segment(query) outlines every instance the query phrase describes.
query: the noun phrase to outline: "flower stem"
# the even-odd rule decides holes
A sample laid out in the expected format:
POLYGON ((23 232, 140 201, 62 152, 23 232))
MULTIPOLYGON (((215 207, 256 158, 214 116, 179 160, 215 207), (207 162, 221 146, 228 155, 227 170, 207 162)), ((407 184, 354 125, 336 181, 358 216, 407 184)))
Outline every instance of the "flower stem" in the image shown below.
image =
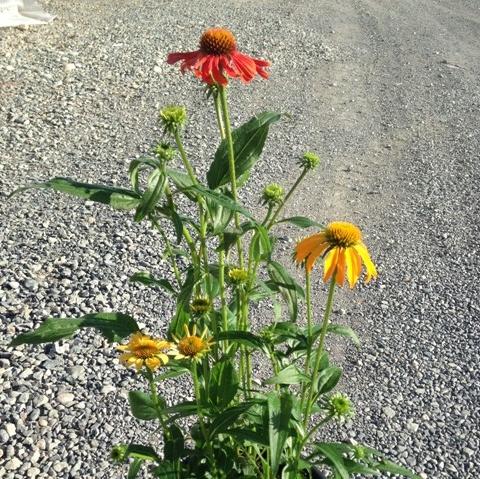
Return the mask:
POLYGON ((221 103, 219 93, 217 90, 213 95, 214 99, 215 111, 216 115, 217 123, 222 140, 225 139, 225 131, 223 122, 222 115, 221 103))
POLYGON ((305 375, 308 376, 309 374, 310 362, 312 343, 312 314, 311 291, 311 278, 310 271, 306 269, 305 276, 306 274, 306 295, 307 317, 307 354, 305 368, 305 375))
POLYGON ((305 168, 297 179, 293 186, 291 188, 288 192, 284 199, 279 205, 277 209, 274 213, 267 226, 268 231, 271 227, 272 227, 277 217, 285 205, 300 183, 306 175, 309 170, 305 168))
POLYGON ((177 147, 180 153, 181 158, 184 165, 191 180, 195 184, 199 183, 194 172, 193 168, 190 163, 188 159, 180 137, 178 127, 175 131, 174 136, 177 147))
POLYGON ((336 272, 334 272, 329 286, 327 301, 323 320, 319 343, 317 348, 315 362, 312 374, 312 381, 309 390, 304 419, 304 426, 306 429, 313 404, 314 393, 318 379, 320 364, 321 359, 324 347, 324 343, 331 313, 333 305, 333 299, 335 288, 335 278, 336 272))
MULTIPOLYGON (((225 290, 225 251, 221 250, 218 254, 219 262, 219 287, 220 291, 221 307, 222 327, 223 331, 228 331, 228 323, 227 306, 225 290)), ((224 341, 224 352, 228 351, 228 341, 224 341)))
MULTIPOLYGON (((233 198, 236 203, 238 199, 234 152, 234 146, 229 111, 228 107, 226 90, 224 86, 218 84, 218 93, 220 100, 220 104, 223 116, 223 120, 225 131, 225 137, 227 145, 227 154, 228 158, 231 188, 233 198)), ((239 264, 243 269, 243 253, 240 239, 238 237, 236 242, 238 255, 239 264)), ((240 229, 240 221, 238 212, 235 212, 234 217, 236 229, 240 229)))

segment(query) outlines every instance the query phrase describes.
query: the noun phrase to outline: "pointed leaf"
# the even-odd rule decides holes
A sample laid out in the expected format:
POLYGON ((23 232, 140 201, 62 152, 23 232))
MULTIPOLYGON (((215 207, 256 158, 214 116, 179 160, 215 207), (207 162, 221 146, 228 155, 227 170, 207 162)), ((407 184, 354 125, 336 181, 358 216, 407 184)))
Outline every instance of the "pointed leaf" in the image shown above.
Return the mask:
POLYGON ((213 437, 217 434, 226 431, 229 427, 233 425, 236 420, 250 408, 258 402, 254 401, 248 401, 236 406, 231 407, 225 410, 221 413, 216 416, 212 423, 210 427, 210 436, 213 437))
POLYGON ((99 330, 106 339, 111 342, 119 341, 140 329, 133 318, 127 315, 119 313, 96 313, 86 315, 78 319, 49 318, 43 322, 39 328, 19 335, 11 341, 10 346, 16 346, 22 344, 39 344, 47 342, 52 342, 69 337, 80 328, 91 327, 99 330))
POLYGON ((358 350, 360 347, 360 341, 358 337, 354 331, 349 327, 337 324, 328 324, 328 332, 349 338, 353 343, 358 350))
POLYGON ((252 333, 245 331, 238 331, 233 330, 229 331, 223 331, 219 333, 216 337, 216 341, 230 341, 245 345, 252 348, 259 349, 263 348, 264 344, 263 339, 257 336, 252 333))
POLYGON ((154 404, 151 396, 141 391, 130 391, 128 397, 132 415, 138 419, 143 420, 152 420, 158 418, 158 414, 154 404))
POLYGON ((335 367, 328 367, 320 372, 317 385, 317 390, 318 394, 324 394, 332 390, 337 384, 340 379, 342 372, 341 368, 335 367))
POLYGON ((145 460, 154 461, 158 461, 159 457, 155 451, 152 447, 136 444, 128 444, 125 453, 125 457, 137 458, 145 460))
POLYGON ((152 276, 150 272, 138 272, 132 275, 129 279, 130 282, 136 282, 152 287, 159 287, 165 290, 170 293, 177 293, 169 281, 165 279, 158 279, 152 276))
POLYGON ((222 409, 228 406, 229 404, 234 398, 238 389, 239 382, 238 377, 232 362, 228 359, 222 359, 215 364, 211 371, 209 386, 209 398, 212 403, 222 409))
MULTIPOLYGON (((238 187, 248 178, 249 171, 261 155, 268 134, 269 126, 280 119, 281 115, 273 112, 263 112, 253 118, 232 132, 234 146, 235 168, 238 187)), ((215 189, 230 182, 227 141, 223 140, 216 153, 214 159, 207 174, 207 181, 210 188, 215 189)))
POLYGON ((315 446, 315 450, 319 452, 328 460, 327 462, 333 467, 334 471, 338 474, 341 479, 349 479, 349 473, 345 466, 344 462, 344 458, 341 451, 336 447, 335 443, 321 443, 315 446))
POLYGON ((130 464, 127 476, 127 479, 135 479, 140 471, 143 460, 138 458, 135 458, 131 464, 130 464))
POLYGON ((295 216, 293 217, 285 218, 276 222, 276 224, 279 223, 287 222, 293 224, 302 228, 306 228, 314 226, 320 228, 324 228, 322 227, 324 226, 317 222, 306 217, 300 216, 295 216))
POLYGON ((304 374, 295 366, 292 364, 281 370, 278 374, 269 379, 264 382, 267 384, 298 384, 310 381, 310 378, 304 374))
POLYGON ((284 446, 289 434, 289 424, 293 405, 293 401, 290 393, 284 393, 279 396, 277 392, 272 392, 267 396, 268 412, 269 442, 270 446, 271 460, 272 476, 275 477, 282 460, 282 455, 284 446))
POLYGON ((68 178, 57 177, 42 183, 37 183, 24 187, 18 189, 9 195, 9 197, 29 189, 51 189, 58 192, 66 193, 73 196, 87 200, 98 202, 110 205, 115 209, 129 210, 135 208, 140 204, 141 200, 139 195, 133 191, 125 189, 95 184, 80 183, 68 178))

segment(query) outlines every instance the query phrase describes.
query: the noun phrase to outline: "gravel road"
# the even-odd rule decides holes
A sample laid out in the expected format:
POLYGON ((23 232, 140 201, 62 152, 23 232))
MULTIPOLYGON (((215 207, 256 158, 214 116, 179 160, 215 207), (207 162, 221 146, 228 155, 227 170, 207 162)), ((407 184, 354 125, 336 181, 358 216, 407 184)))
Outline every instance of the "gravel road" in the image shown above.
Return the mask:
MULTIPOLYGON (((480 476, 480 397, 479 216, 480 6, 477 0, 296 0, 168 1, 142 0, 109 1, 51 0, 43 4, 59 18, 46 27, 0 30, 0 192, 7 193, 20 185, 57 175, 126 186, 128 162, 146 152, 162 133, 156 119, 158 108, 170 102, 186 104, 190 117, 186 142, 198 171, 206 171, 215 142, 213 113, 197 82, 164 63, 167 52, 194 48, 204 27, 223 24, 234 31, 243 50, 272 60, 271 80, 232 88, 232 109, 236 125, 263 108, 291 113, 293 119, 275 127, 261 163, 242 194, 245 204, 258 204, 258 192, 267 181, 275 180, 287 186, 295 180, 295 160, 305 149, 319 152, 324 162, 288 207, 290 213, 309 215, 322 222, 342 218, 360 224, 381 276, 369 288, 340 292, 334 319, 355 328, 364 343, 359 353, 342 343, 332 342, 332 354, 345 355, 345 388, 355 402, 357 415, 350 425, 333 433, 341 439, 353 438, 377 447, 427 478, 474 479, 480 476)), ((127 391, 136 386, 136 378, 116 364, 116 353, 99 337, 83 332, 75 340, 46 347, 5 347, 10 338, 52 316, 74 317, 100 310, 115 310, 131 314, 153 332, 163 331, 174 307, 171 300, 128 282, 128 276, 141 269, 165 275, 159 239, 144 226, 101 206, 41 192, 29 192, 0 205, 0 405, 0 478, 125 478, 125 469, 111 465, 108 455, 111 444, 128 439, 149 439, 154 430, 120 415, 125 408, 127 391)), ((285 228, 278 253, 287 260, 298 231, 285 228)), ((170 383, 164 392, 168 400, 190 394, 187 385, 170 383)), ((314 288, 320 306, 325 292, 317 276, 314 288)))

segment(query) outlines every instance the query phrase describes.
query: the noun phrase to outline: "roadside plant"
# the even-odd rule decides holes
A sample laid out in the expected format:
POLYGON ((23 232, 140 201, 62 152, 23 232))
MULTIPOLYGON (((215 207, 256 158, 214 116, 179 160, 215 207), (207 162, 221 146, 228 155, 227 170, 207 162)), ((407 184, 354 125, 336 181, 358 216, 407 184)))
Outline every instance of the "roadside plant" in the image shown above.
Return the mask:
POLYGON ((164 243, 164 255, 170 263, 170 275, 160 279, 140 270, 129 279, 174 297, 176 309, 164 338, 141 332, 136 320, 127 314, 98 312, 78 318, 48 318, 39 328, 14 337, 10 345, 46 343, 68 338, 81 328, 95 328, 109 341, 117 345, 119 363, 136 371, 140 388, 129 393, 130 414, 141 421, 157 421, 162 438, 160 444, 119 444, 112 448, 112 460, 129 464, 128 479, 134 479, 143 467, 149 476, 170 479, 195 478, 300 478, 319 477, 319 471, 341 479, 391 473, 413 478, 418 476, 386 459, 381 452, 355 443, 329 441, 322 429, 331 422, 341 423, 354 417, 354 407, 349 397, 336 389, 342 374, 341 368, 331 363, 324 345, 329 334, 344 336, 358 346, 359 340, 351 328, 330 322, 335 290, 347 283, 354 289, 365 269, 367 282, 378 275, 358 227, 345 221, 333 221, 324 226, 304 216, 283 217, 284 207, 300 184, 321 163, 316 153, 308 152, 298 159, 298 177, 289 189, 272 182, 260 192, 264 213, 260 218, 240 203, 239 194, 262 152, 269 130, 283 115, 265 110, 233 130, 227 100, 229 82, 237 79, 249 84, 257 75, 267 79, 269 62, 240 52, 232 32, 216 27, 202 34, 198 51, 169 54, 169 64, 180 62, 181 72, 190 71, 207 86, 220 140, 204 182, 197 172, 182 141, 182 133, 189 126, 186 108, 170 104, 161 110, 158 118, 164 128, 164 137, 152 147, 151 153, 129 164, 130 189, 83 183, 67 178, 56 178, 24 188, 48 189, 108 205, 115 209, 131 211, 135 222, 148 221, 164 243), (291 255, 305 279, 302 286, 275 257, 276 230, 287 222, 301 229, 314 228, 318 231, 298 242, 291 255), (329 292, 321 321, 316 321, 313 309, 311 279, 317 261, 323 262, 323 280, 329 292), (161 395, 162 381, 182 377, 191 387, 191 399, 179 397, 170 405, 161 395), (271 365, 268 377, 254 377, 253 360, 271 365), (252 305, 261 301, 265 307, 263 328, 251 313, 252 305))

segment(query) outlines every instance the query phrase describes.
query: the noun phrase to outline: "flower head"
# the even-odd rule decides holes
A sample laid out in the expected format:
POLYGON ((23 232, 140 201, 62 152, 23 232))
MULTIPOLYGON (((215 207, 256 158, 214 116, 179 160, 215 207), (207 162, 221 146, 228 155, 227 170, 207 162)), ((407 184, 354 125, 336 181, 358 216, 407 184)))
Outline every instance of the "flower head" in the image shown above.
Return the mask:
POLYGON ((176 105, 171 105, 163 108, 160 112, 160 119, 164 126, 165 131, 174 134, 177 130, 183 126, 186 121, 187 116, 185 107, 180 106, 176 105))
POLYGON ((272 206, 281 203, 284 195, 284 190, 282 186, 276 183, 271 183, 265 187, 262 194, 263 202, 264 204, 272 206))
POLYGON ((197 314, 201 314, 206 313, 210 311, 212 307, 212 304, 208 296, 198 296, 194 297, 190 304, 190 309, 192 313, 197 314))
POLYGON ((352 289, 360 277, 363 262, 366 268, 366 282, 377 276, 377 271, 362 240, 362 234, 358 227, 349 222, 331 222, 323 231, 308 237, 299 242, 296 246, 294 256, 296 263, 305 263, 307 271, 311 271, 317 259, 321 256, 324 260, 324 270, 323 281, 328 282, 333 275, 337 285, 342 286, 346 276, 352 289))
POLYGON ((111 451, 111 457, 113 461, 118 462, 124 462, 126 458, 126 454, 127 452, 128 446, 124 444, 119 444, 115 446, 114 446, 111 451))
POLYGON ((154 154, 159 158, 167 162, 171 161, 174 157, 175 153, 175 150, 167 143, 165 143, 161 142, 156 145, 153 150, 154 154))
POLYGON ((126 366, 134 365, 139 372, 144 365, 152 371, 161 366, 167 364, 169 359, 166 353, 171 347, 171 343, 167 341, 152 338, 138 331, 132 335, 127 345, 116 346, 118 350, 125 351, 119 358, 120 362, 126 366))
POLYGON ((187 325, 184 326, 185 332, 185 336, 180 339, 174 336, 173 337, 176 343, 172 352, 174 359, 188 359, 194 361, 198 361, 209 352, 213 343, 212 338, 207 336, 207 329, 204 330, 201 336, 196 335, 196 326, 193 325, 192 332, 190 332, 187 325))
POLYGON ((229 270, 228 275, 229 278, 232 283, 238 285, 242 284, 246 282, 248 278, 248 273, 245 269, 241 268, 233 268, 229 270))
POLYGON ((228 84, 228 77, 241 79, 245 83, 251 82, 257 74, 264 78, 269 78, 265 68, 271 65, 268 61, 254 58, 238 51, 235 37, 229 30, 222 28, 210 28, 201 35, 198 51, 170 53, 167 58, 167 63, 172 64, 180 61, 182 74, 187 70, 191 70, 195 76, 208 84, 218 84, 224 86, 228 84))
POLYGON ((320 162, 320 158, 315 153, 311 152, 306 152, 298 162, 299 165, 305 169, 310 170, 312 170, 317 167, 320 162))
POLYGON ((354 415, 353 407, 350 400, 347 395, 337 392, 331 396, 329 402, 329 406, 330 414, 336 418, 342 420, 350 417, 354 415))

